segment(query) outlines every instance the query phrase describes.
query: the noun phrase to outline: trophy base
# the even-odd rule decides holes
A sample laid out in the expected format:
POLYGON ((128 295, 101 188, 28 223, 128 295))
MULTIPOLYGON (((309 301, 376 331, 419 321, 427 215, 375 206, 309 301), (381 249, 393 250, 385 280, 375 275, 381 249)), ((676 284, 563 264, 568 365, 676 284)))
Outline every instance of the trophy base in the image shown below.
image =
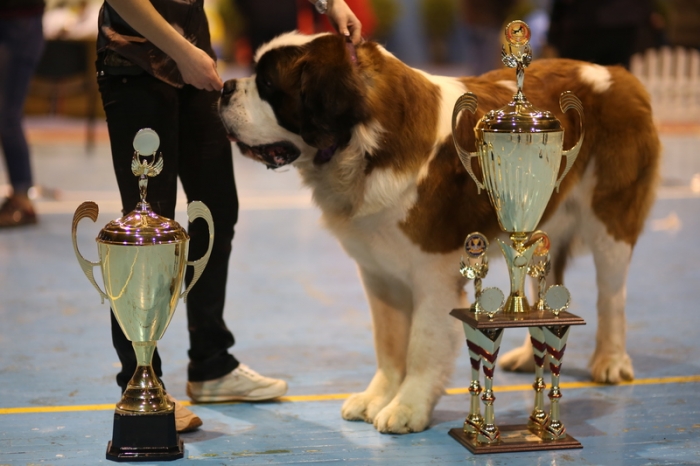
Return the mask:
POLYGON ((155 461, 167 461, 179 459, 184 457, 184 442, 180 440, 176 430, 174 410, 170 412, 153 414, 127 414, 115 412, 113 428, 113 436, 107 447, 106 459, 118 462, 155 461))
POLYGON ((524 424, 522 425, 513 425, 499 426, 500 438, 495 443, 487 444, 478 442, 476 436, 466 434, 462 428, 451 428, 448 434, 474 454, 499 453, 567 449, 573 449, 582 448, 582 444, 568 434, 567 433, 563 439, 551 440, 544 439, 534 433, 524 424))

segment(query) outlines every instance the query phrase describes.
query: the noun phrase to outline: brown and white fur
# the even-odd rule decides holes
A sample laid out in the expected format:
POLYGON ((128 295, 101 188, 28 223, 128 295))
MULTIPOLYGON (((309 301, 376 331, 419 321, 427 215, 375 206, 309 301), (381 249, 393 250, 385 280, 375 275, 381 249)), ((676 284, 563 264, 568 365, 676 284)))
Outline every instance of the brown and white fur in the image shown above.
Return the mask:
MULTIPOLYGON (((449 378, 464 338, 458 321, 449 315, 450 309, 468 307, 464 279, 458 271, 464 237, 477 230, 492 238, 501 232, 486 192, 479 194, 458 158, 452 139, 451 116, 456 99, 468 90, 479 96, 477 115, 462 112, 455 135, 465 149, 475 151, 473 127, 486 110, 502 107, 515 92, 514 71, 506 68, 477 77, 438 77, 406 66, 376 43, 366 42, 353 49, 337 35, 304 36, 293 33, 276 38, 257 51, 255 76, 226 82, 219 111, 232 140, 237 140, 243 153, 273 166, 293 162, 321 210, 324 223, 356 262, 371 310, 378 370, 365 391, 351 396, 341 408, 344 419, 369 421, 381 432, 403 433, 421 431, 429 426, 432 411, 449 378)), ((596 347, 590 363, 593 380, 612 383, 633 379, 633 366, 625 348, 625 315, 626 281, 632 252, 652 204, 659 163, 660 146, 652 118, 649 99, 641 84, 626 70, 564 59, 534 61, 526 71, 524 93, 536 107, 552 111, 566 128, 564 148, 571 147, 579 137, 577 112, 560 113, 558 101, 561 92, 571 91, 582 100, 585 116, 585 138, 578 158, 545 212, 541 226, 552 238, 552 283, 562 283, 567 259, 574 246, 585 245, 592 252, 596 269, 598 320, 596 347)), ((526 345, 503 356, 502 365, 509 369, 533 369, 532 348, 526 345)))

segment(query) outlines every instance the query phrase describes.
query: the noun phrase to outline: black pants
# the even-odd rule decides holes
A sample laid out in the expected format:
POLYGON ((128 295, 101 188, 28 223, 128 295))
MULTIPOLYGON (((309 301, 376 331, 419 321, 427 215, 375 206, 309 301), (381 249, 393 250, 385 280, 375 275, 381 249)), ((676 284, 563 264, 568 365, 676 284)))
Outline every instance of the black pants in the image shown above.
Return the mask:
MULTIPOLYGON (((134 151, 132 141, 137 131, 149 127, 157 132, 164 163, 163 172, 148 181, 147 200, 155 213, 174 219, 178 176, 189 201, 200 200, 210 209, 215 226, 214 243, 209 261, 200 279, 189 293, 186 306, 190 341, 188 375, 189 381, 203 381, 218 378, 235 369, 239 363, 227 350, 234 344, 234 337, 224 323, 223 316, 228 267, 238 209, 238 200, 234 178, 231 146, 215 107, 220 93, 199 90, 191 86, 175 88, 143 72, 138 75, 102 75, 97 78, 107 120, 114 168, 120 192, 124 214, 134 210, 139 199, 138 179, 131 171, 130 166, 134 151)), ((122 365, 121 371, 117 376, 117 382, 123 391, 136 368, 136 359, 131 342, 126 338, 112 313, 112 340, 122 365)), ((209 240, 206 221, 198 219, 187 227, 190 236, 189 259, 199 259, 206 251, 209 240)), ((156 374, 162 375, 160 357, 156 353, 153 363, 156 374)), ((190 283, 193 271, 189 266, 184 282, 190 283)), ((98 76, 102 65, 98 59, 98 76)))

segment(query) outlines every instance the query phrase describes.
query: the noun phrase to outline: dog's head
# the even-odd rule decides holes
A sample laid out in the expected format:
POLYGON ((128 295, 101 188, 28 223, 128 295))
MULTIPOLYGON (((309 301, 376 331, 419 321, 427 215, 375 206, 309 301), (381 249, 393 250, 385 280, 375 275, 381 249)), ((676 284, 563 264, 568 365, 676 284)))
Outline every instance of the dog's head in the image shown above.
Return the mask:
POLYGON ((351 139, 353 127, 369 118, 360 76, 356 69, 356 57, 354 47, 341 36, 326 34, 307 36, 291 33, 276 38, 260 48, 256 55, 255 74, 249 78, 230 80, 225 83, 220 102, 220 114, 230 138, 237 143, 243 154, 262 162, 273 169, 293 162, 301 157, 313 157, 314 163, 324 163, 331 159, 335 152, 346 146, 351 139))

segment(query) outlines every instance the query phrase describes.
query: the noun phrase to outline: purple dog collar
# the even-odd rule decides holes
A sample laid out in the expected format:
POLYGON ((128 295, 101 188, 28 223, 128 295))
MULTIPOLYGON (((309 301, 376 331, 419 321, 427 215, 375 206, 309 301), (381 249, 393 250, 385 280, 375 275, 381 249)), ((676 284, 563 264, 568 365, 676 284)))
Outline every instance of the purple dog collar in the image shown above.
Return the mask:
POLYGON ((314 159, 314 163, 320 165, 329 162, 335 153, 337 149, 337 144, 334 144, 328 148, 324 149, 320 149, 318 150, 314 159))

